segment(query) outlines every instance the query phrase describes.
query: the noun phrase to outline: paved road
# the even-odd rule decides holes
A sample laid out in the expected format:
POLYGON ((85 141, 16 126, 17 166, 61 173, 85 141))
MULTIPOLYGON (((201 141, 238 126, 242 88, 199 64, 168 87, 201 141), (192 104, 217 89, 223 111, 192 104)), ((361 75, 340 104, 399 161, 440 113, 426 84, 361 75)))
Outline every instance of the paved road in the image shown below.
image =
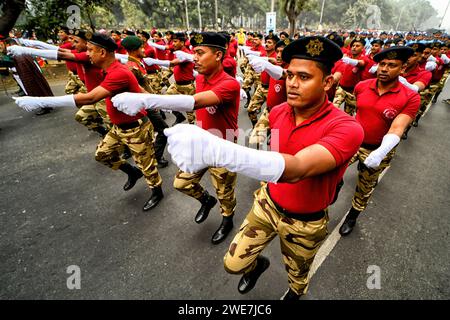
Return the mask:
MULTIPOLYGON (((240 277, 228 275, 223 268, 222 260, 230 241, 215 246, 210 243, 211 236, 221 221, 217 206, 204 224, 196 225, 193 220, 200 203, 172 189, 172 181, 177 168, 172 164, 161 171, 165 197, 159 206, 147 214, 140 210, 150 193, 143 179, 129 193, 122 190, 125 179, 124 173, 112 171, 94 160, 94 153, 99 137, 74 121, 74 110, 61 109, 41 117, 19 110, 6 95, 0 95, 0 200, 0 299, 278 299, 287 288, 287 278, 281 259, 278 242, 274 241, 264 252, 272 261, 270 269, 263 275, 253 291, 243 297, 235 290, 240 277), (70 265, 79 266, 81 271, 81 290, 69 290, 66 285, 70 265)), ((418 127, 411 131, 410 138, 399 146, 397 156, 375 192, 370 205, 349 237, 332 241, 333 249, 316 271, 305 299, 450 299, 449 257, 450 161, 450 107, 439 102, 431 108, 418 127), (368 266, 379 266, 381 289, 368 289, 368 266)), ((329 230, 331 235, 349 208, 355 184, 355 167, 350 167, 345 176, 345 184, 337 203, 331 208, 329 230)), ((237 225, 241 222, 252 205, 252 193, 258 186, 258 182, 239 175, 237 189, 237 225)), ((249 122, 244 109, 240 112, 240 127, 249 129, 249 122)), ((202 181, 209 191, 214 192, 209 179, 206 175, 202 181)), ((63 85, 53 85, 55 94, 63 94, 63 85)), ((450 97, 448 86, 441 97, 450 97)), ((169 114, 169 124, 174 118, 169 114)))

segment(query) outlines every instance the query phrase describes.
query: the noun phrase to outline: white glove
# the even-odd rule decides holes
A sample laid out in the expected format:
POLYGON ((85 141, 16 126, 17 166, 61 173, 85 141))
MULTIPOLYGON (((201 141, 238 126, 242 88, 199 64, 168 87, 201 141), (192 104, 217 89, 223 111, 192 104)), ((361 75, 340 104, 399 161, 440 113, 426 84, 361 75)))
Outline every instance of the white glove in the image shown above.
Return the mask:
POLYGON ((397 135, 393 134, 386 134, 383 138, 382 143, 379 148, 371 152, 364 162, 365 165, 370 168, 374 169, 378 168, 380 164, 382 161, 391 150, 400 142, 400 138, 397 135))
POLYGON ((18 106, 26 111, 32 111, 40 108, 49 107, 71 107, 76 108, 76 104, 74 99, 74 95, 64 95, 66 96, 50 97, 28 97, 30 96, 22 97, 13 97, 13 98, 18 106))
POLYGON ((378 64, 374 65, 369 69, 369 73, 375 74, 376 73, 378 68, 378 64))
POLYGON ((399 82, 403 84, 403 85, 416 92, 420 91, 419 90, 419 87, 417 85, 411 84, 403 77, 401 76, 399 76, 399 82))
POLYGON ((19 43, 25 46, 30 47, 35 47, 40 49, 57 50, 58 50, 59 47, 48 43, 36 40, 32 40, 19 38, 20 39, 17 39, 19 43))
POLYGON ((248 99, 247 93, 241 88, 240 91, 240 100, 248 99))
POLYGON ((197 77, 199 73, 195 70, 193 70, 193 75, 195 79, 197 77))
POLYGON ((277 66, 271 63, 270 62, 260 58, 253 58, 248 61, 257 74, 258 73, 265 71, 268 73, 270 77, 274 78, 276 80, 280 80, 283 75, 283 68, 279 66, 277 66))
POLYGON ((360 60, 355 59, 352 59, 348 57, 343 57, 342 60, 343 62, 352 66, 357 66, 359 61, 360 60))
POLYGON ((193 111, 195 100, 193 96, 187 95, 158 95, 154 94, 132 93, 126 92, 114 96, 111 100, 114 106, 120 111, 131 116, 135 115, 144 108, 147 109, 154 109, 158 108, 166 110, 179 111, 193 111))
POLYGON ((58 56, 58 51, 56 50, 45 50, 30 48, 14 45, 7 48, 8 55, 9 54, 16 56, 29 55, 41 57, 46 58, 46 59, 57 60, 58 56))
POLYGON ((240 173, 249 177, 262 181, 277 182, 283 174, 285 167, 285 161, 282 155, 277 152, 255 150, 245 147, 236 144, 218 137, 195 125, 179 124, 175 126, 164 130, 164 134, 168 137, 168 151, 171 155, 173 161, 183 172, 194 173, 208 167, 222 167, 227 169, 232 172, 240 173))
POLYGON ((143 60, 146 65, 151 66, 157 64, 155 65, 163 66, 167 68, 171 67, 170 66, 170 61, 168 60, 161 60, 150 58, 144 58, 143 60))
POLYGON ((151 46, 159 50, 166 50, 166 46, 157 44, 149 40, 147 43, 151 46))
POLYGON ((115 56, 116 60, 119 60, 121 64, 127 64, 128 60, 128 55, 124 54, 115 53, 115 56))
POLYGON ((193 55, 182 51, 175 51, 174 53, 177 59, 181 62, 187 61, 192 62, 193 62, 193 55))
POLYGON ((435 61, 427 61, 425 68, 425 70, 432 72, 433 71, 437 68, 437 65, 435 61))
POLYGON ((252 56, 250 55, 256 56, 260 56, 261 54, 262 53, 258 51, 248 50, 244 52, 246 55, 247 56, 252 56))
POLYGON ((448 64, 450 63, 450 59, 446 54, 442 54, 441 57, 442 61, 443 59, 444 64, 448 64))

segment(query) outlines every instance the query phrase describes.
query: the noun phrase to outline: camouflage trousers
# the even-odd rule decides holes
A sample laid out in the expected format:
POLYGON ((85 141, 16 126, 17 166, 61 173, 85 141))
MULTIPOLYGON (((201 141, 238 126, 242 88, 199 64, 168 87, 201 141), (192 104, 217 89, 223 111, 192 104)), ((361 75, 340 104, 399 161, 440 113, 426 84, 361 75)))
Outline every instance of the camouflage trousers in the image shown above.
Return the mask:
POLYGON ((106 109, 106 104, 105 100, 101 100, 93 105, 87 105, 83 106, 79 109, 75 115, 75 120, 80 123, 87 127, 88 129, 93 130, 103 125, 110 129, 111 125, 106 109))
POLYGON ((85 86, 83 82, 79 79, 78 75, 75 75, 72 71, 68 71, 68 81, 65 87, 65 93, 67 94, 86 93, 87 93, 86 87, 85 86))
POLYGON ((290 288, 298 294, 305 294, 308 286, 308 274, 312 263, 316 254, 327 235, 328 213, 321 220, 304 222, 283 216, 278 210, 267 193, 266 185, 255 191, 253 205, 232 242, 224 258, 224 267, 227 272, 234 274, 248 273, 256 267, 256 258, 267 245, 278 235, 285 268, 288 273, 288 280, 290 288))
POLYGON ((111 129, 97 147, 95 155, 96 161, 100 162, 114 170, 118 170, 120 166, 127 162, 121 156, 125 144, 131 150, 132 156, 137 166, 142 172, 150 188, 162 185, 162 179, 158 172, 153 143, 153 127, 150 121, 133 128, 125 130, 120 128, 116 125, 112 125, 111 129))
POLYGON ((173 74, 173 69, 172 67, 167 69, 162 69, 161 74, 161 82, 160 82, 162 87, 166 86, 168 89, 170 86, 171 85, 169 80, 170 78, 173 74))
POLYGON ((158 73, 147 74, 145 77, 145 84, 144 89, 148 92, 154 94, 161 94, 162 88, 162 84, 161 86, 162 81, 162 77, 159 71, 158 73))
POLYGON ((353 208, 359 211, 364 211, 366 208, 376 186, 377 186, 379 177, 382 172, 389 166, 391 161, 395 155, 396 147, 390 151, 382 161, 379 167, 375 169, 370 168, 364 165, 364 161, 372 151, 368 149, 361 147, 358 152, 354 155, 349 164, 350 165, 357 161, 358 161, 358 178, 355 193, 352 200, 352 204, 353 208))
POLYGON ((249 118, 253 126, 257 123, 258 119, 258 115, 261 111, 262 106, 266 100, 268 92, 268 88, 263 87, 262 83, 260 83, 257 88, 252 97, 249 105, 247 109, 248 115, 249 118))
POLYGON ((234 214, 236 206, 235 188, 237 179, 237 174, 229 171, 224 168, 209 167, 211 168, 206 168, 198 172, 192 174, 184 172, 180 170, 176 175, 173 185, 175 189, 189 196, 199 200, 206 190, 200 185, 200 181, 205 173, 209 171, 212 183, 216 191, 216 194, 220 204, 220 211, 223 216, 230 216, 234 214))
MULTIPOLYGON (((196 87, 195 89, 195 84, 193 81, 193 83, 186 85, 179 85, 175 83, 172 83, 168 89, 167 88, 166 94, 171 95, 194 95, 195 93, 196 87)), ((188 121, 191 124, 195 124, 196 119, 195 114, 195 112, 186 112, 188 121)))
POLYGON ((257 88, 261 82, 261 78, 260 74, 256 73, 249 63, 248 65, 247 63, 244 74, 244 81, 242 85, 242 90, 247 91, 251 89, 252 85, 255 85, 255 88, 257 88))
POLYGON ((245 74, 245 71, 248 64, 248 60, 245 56, 245 55, 242 54, 242 58, 239 61, 239 66, 242 73, 245 74))
POLYGON ((340 107, 345 101, 344 111, 348 114, 353 116, 356 112, 356 99, 354 95, 352 93, 345 90, 342 87, 338 86, 333 103, 337 108, 341 108, 340 107))
POLYGON ((258 150, 259 149, 267 149, 265 148, 264 148, 264 144, 269 145, 270 128, 269 121, 269 113, 266 107, 259 118, 250 135, 249 142, 249 144, 256 144, 258 150))
POLYGON ((434 95, 433 91, 428 87, 422 91, 419 92, 421 100, 420 107, 416 115, 416 119, 418 117, 424 116, 423 115, 426 110, 428 106, 431 102, 434 95))

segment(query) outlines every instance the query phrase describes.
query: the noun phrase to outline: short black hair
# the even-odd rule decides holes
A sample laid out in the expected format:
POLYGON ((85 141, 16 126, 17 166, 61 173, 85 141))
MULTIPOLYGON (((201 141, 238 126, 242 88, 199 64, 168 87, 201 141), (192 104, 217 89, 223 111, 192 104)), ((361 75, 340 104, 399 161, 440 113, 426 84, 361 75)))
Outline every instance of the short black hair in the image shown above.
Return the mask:
POLYGON ((333 67, 329 65, 318 61, 313 61, 315 62, 317 67, 322 71, 324 78, 330 75, 331 75, 332 68, 333 67))

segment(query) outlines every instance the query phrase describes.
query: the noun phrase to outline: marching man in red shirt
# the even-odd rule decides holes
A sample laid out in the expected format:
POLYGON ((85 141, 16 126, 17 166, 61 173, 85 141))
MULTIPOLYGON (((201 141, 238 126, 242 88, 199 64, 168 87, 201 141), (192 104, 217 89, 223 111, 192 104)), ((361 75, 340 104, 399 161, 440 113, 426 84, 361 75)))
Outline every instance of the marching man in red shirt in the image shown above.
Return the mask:
POLYGON ((415 53, 411 47, 392 47, 374 55, 374 61, 378 63, 377 78, 364 81, 355 86, 355 94, 357 106, 356 120, 360 123, 364 130, 364 140, 358 152, 353 158, 351 162, 359 161, 358 170, 358 180, 351 207, 344 222, 339 231, 341 235, 346 236, 352 232, 359 214, 366 209, 370 198, 378 182, 379 175, 388 167, 395 153, 396 148, 405 130, 413 121, 420 106, 420 97, 418 93, 402 84, 399 79, 407 61, 415 53))
MULTIPOLYGON (((193 128, 193 133, 187 132, 186 140, 195 142, 199 148, 203 146, 201 141, 197 144, 195 140, 197 129, 203 132, 209 130, 218 136, 219 143, 227 141, 232 144, 237 140, 239 102, 240 98, 240 86, 238 81, 223 70, 222 61, 225 57, 226 45, 226 38, 221 33, 205 32, 195 35, 191 41, 194 52, 193 61, 199 74, 196 79, 196 92, 193 96, 189 95, 163 95, 124 93, 113 98, 114 106, 119 110, 133 116, 143 108, 152 109, 158 108, 182 112, 196 111, 197 123, 203 130, 193 125, 185 125, 189 128, 193 128)), ((211 240, 214 245, 222 242, 233 228, 233 218, 236 207, 235 189, 237 174, 227 169, 225 165, 214 164, 202 166, 197 169, 187 171, 184 165, 176 161, 181 170, 177 174, 174 181, 174 187, 181 192, 198 200, 202 205, 195 217, 195 223, 201 223, 206 220, 210 211, 217 203, 216 198, 212 196, 200 185, 200 181, 205 173, 209 171, 220 205, 220 210, 223 218, 220 226, 213 235, 211 240)), ((181 124, 175 128, 185 128, 181 124)), ((178 146, 172 145, 177 150, 178 146)))
POLYGON ((109 37, 103 34, 86 32, 85 37, 88 42, 87 47, 87 54, 93 65, 104 70, 106 75, 99 85, 86 94, 68 95, 56 97, 24 97, 15 99, 17 105, 27 111, 31 111, 40 107, 70 107, 74 108, 85 105, 92 105, 103 99, 106 99, 106 109, 112 125, 111 129, 97 147, 95 159, 115 170, 119 169, 128 175, 128 180, 122 188, 126 191, 130 190, 143 175, 152 192, 150 197, 144 205, 143 210, 148 211, 155 207, 163 198, 162 187, 162 180, 158 172, 152 141, 153 137, 153 127, 148 118, 145 110, 141 110, 131 117, 113 107, 111 97, 122 92, 142 92, 137 80, 131 71, 116 60, 114 53, 118 45, 109 37), (131 151, 137 167, 131 165, 121 158, 121 151, 127 145, 131 151))
POLYGON ((331 72, 334 63, 342 57, 341 49, 331 41, 323 37, 305 37, 293 42, 284 49, 282 58, 288 64, 286 84, 287 90, 287 102, 275 107, 270 113, 269 120, 272 132, 277 131, 279 139, 271 139, 271 151, 263 151, 247 148, 222 139, 196 126, 180 125, 166 130, 172 160, 185 172, 197 172, 209 167, 226 167, 229 171, 242 174, 269 183, 256 191, 253 206, 232 242, 224 258, 224 265, 227 272, 234 274, 243 274, 238 285, 238 291, 243 294, 251 290, 255 285, 259 277, 269 266, 269 260, 259 254, 278 234, 285 267, 288 273, 289 288, 283 299, 297 299, 306 292, 308 284, 308 272, 315 255, 327 235, 328 207, 334 199, 336 186, 342 178, 350 159, 357 151, 363 139, 363 130, 356 120, 335 107, 328 99, 326 92, 333 83, 331 72))

